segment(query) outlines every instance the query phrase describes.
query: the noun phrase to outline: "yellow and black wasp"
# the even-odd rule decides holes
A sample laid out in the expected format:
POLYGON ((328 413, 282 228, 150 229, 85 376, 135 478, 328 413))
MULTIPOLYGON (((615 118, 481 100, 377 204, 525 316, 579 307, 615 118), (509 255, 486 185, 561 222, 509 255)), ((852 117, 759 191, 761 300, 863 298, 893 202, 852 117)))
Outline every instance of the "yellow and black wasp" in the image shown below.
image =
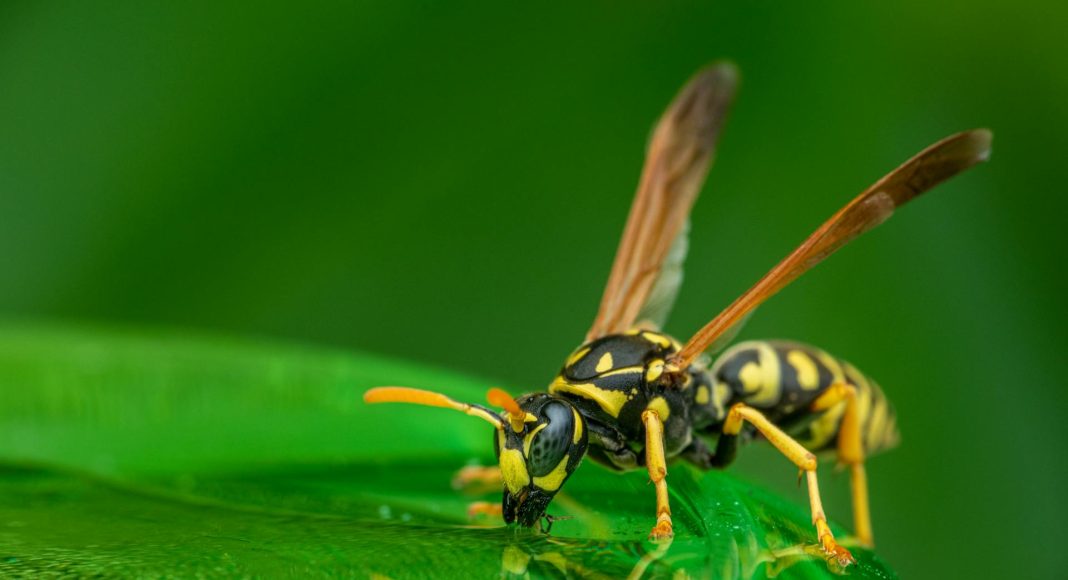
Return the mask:
POLYGON ((844 566, 854 561, 849 551, 837 543, 827 523, 818 489, 816 452, 831 451, 850 469, 855 531, 860 543, 872 545, 864 457, 894 445, 898 437, 892 408, 880 388, 851 365, 816 348, 792 342, 754 341, 734 345, 709 366, 707 353, 728 342, 753 309, 849 241, 887 220, 895 209, 956 174, 988 158, 992 134, 983 128, 954 134, 925 149, 863 191, 684 344, 660 331, 680 286, 687 245, 688 215, 710 166, 718 136, 735 93, 737 73, 730 63, 717 63, 699 72, 677 96, 654 128, 639 186, 597 315, 583 343, 568 358, 546 390, 514 399, 500 389, 490 389, 489 402, 504 409, 499 413, 482 406, 458 402, 438 393, 400 387, 378 387, 364 394, 367 403, 402 402, 452 408, 482 418, 495 426, 494 443, 504 488, 501 509, 505 522, 530 527, 541 521, 551 500, 586 455, 615 470, 647 469, 656 491, 656 522, 649 537, 657 541, 674 536, 666 477, 669 460, 682 459, 704 469, 725 467, 734 459, 739 442, 760 434, 805 473, 813 521, 821 548, 844 566))

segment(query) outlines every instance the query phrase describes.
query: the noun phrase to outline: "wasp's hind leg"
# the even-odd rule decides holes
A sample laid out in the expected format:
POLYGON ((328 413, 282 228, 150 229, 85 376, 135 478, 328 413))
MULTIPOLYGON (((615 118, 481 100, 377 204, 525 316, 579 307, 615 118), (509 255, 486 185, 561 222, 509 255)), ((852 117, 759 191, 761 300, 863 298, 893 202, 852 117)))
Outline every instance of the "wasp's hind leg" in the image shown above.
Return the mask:
POLYGON ((650 477, 656 488, 657 508, 657 521, 649 536, 650 540, 657 541, 670 540, 673 536, 673 530, 666 477, 667 473, 663 436, 663 424, 656 410, 647 409, 641 415, 646 434, 645 461, 650 477))
POLYGON ((744 404, 740 403, 732 406, 723 427, 723 434, 730 436, 738 436, 744 422, 749 422, 773 445, 803 471, 807 477, 808 490, 813 522, 817 530, 817 535, 821 546, 825 552, 836 559, 839 565, 845 566, 856 562, 849 551, 837 543, 827 523, 820 496, 816 471, 817 463, 815 455, 769 421, 761 412, 744 404))
POLYGON ((815 411, 825 411, 845 401, 845 407, 840 426, 837 447, 837 457, 841 463, 849 466, 855 533, 859 542, 865 546, 870 547, 874 546, 866 474, 864 464, 865 459, 861 431, 860 418, 858 413, 857 392, 853 385, 842 383, 836 383, 831 386, 813 402, 811 409, 815 411))

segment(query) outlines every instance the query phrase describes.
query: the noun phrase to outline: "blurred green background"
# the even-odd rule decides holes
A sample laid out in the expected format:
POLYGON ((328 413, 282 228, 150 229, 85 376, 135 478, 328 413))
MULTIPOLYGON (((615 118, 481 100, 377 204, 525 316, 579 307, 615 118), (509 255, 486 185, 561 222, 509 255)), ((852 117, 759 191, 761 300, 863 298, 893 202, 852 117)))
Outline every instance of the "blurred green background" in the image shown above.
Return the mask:
MULTIPOLYGON (((706 61, 727 57, 739 63, 744 82, 706 191, 695 208, 687 280, 668 330, 687 337, 860 189, 932 141, 957 130, 987 125, 996 132, 992 162, 955 179, 829 261, 759 310, 741 337, 803 339, 851 361, 884 385, 898 409, 903 445, 869 464, 878 552, 904 576, 1063 576, 1068 505, 1066 356, 1065 195, 1058 186, 1068 144, 1068 72, 1063 24, 1068 8, 1057 2, 1012 5, 992 1, 928 4, 607 3, 542 7, 394 2, 268 4, 240 7, 202 4, 4 2, 0 7, 0 313, 9 321, 101 322, 267 336, 398 356, 487 377, 516 391, 543 389, 592 320, 635 186, 650 125, 685 79, 706 61)), ((742 476, 804 503, 791 466, 765 449, 751 449, 737 463, 742 476)), ((825 482, 831 518, 849 523, 847 477, 825 482)))

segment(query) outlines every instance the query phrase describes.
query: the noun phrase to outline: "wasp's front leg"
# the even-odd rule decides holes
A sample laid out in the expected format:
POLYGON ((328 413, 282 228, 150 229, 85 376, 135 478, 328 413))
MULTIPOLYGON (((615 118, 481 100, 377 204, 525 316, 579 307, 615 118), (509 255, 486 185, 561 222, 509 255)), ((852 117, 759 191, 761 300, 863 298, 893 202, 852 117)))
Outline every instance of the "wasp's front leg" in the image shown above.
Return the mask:
POLYGON ((489 466, 469 465, 462 468, 453 476, 452 484, 453 489, 460 490, 472 490, 479 491, 497 489, 504 483, 501 474, 499 466, 489 466))
MULTIPOLYGON (((469 494, 479 494, 500 489, 503 483, 499 466, 486 466, 470 465, 462 468, 455 474, 452 480, 453 489, 469 494)), ((475 518, 479 516, 498 517, 502 516, 502 506, 500 502, 473 501, 468 505, 467 514, 469 518, 475 518)))
POLYGON ((478 516, 498 517, 502 517, 502 507, 501 503, 497 502, 476 501, 468 504, 467 513, 468 518, 474 518, 478 516))
POLYGON ((666 481, 667 471, 663 438, 663 424, 657 412, 648 408, 641 416, 646 432, 645 460, 650 477, 656 488, 657 508, 657 521, 649 536, 650 540, 657 541, 670 540, 673 536, 673 528, 669 503, 669 496, 666 481))

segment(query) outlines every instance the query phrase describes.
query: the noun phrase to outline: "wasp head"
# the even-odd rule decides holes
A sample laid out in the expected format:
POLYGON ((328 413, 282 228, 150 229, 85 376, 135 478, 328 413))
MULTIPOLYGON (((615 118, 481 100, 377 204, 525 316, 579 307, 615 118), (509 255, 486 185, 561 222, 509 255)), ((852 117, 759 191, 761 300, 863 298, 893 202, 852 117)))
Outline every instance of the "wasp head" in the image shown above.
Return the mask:
POLYGON ((587 434, 583 418, 571 404, 564 400, 545 393, 538 393, 525 396, 514 402, 515 408, 509 409, 511 405, 505 404, 506 414, 503 429, 496 430, 494 442, 504 484, 502 510, 505 523, 517 522, 524 527, 533 527, 544 515, 548 505, 570 475, 579 465, 587 449, 587 434))
POLYGON ((504 484, 503 515, 506 523, 516 522, 531 528, 545 515, 545 509, 570 475, 578 466, 587 450, 586 426, 580 413, 567 401, 545 393, 531 394, 516 400, 500 389, 489 389, 488 402, 505 409, 500 414, 480 405, 459 402, 440 393, 405 387, 386 386, 370 389, 363 395, 366 403, 405 403, 448 408, 485 420, 495 427, 494 444, 504 484))

